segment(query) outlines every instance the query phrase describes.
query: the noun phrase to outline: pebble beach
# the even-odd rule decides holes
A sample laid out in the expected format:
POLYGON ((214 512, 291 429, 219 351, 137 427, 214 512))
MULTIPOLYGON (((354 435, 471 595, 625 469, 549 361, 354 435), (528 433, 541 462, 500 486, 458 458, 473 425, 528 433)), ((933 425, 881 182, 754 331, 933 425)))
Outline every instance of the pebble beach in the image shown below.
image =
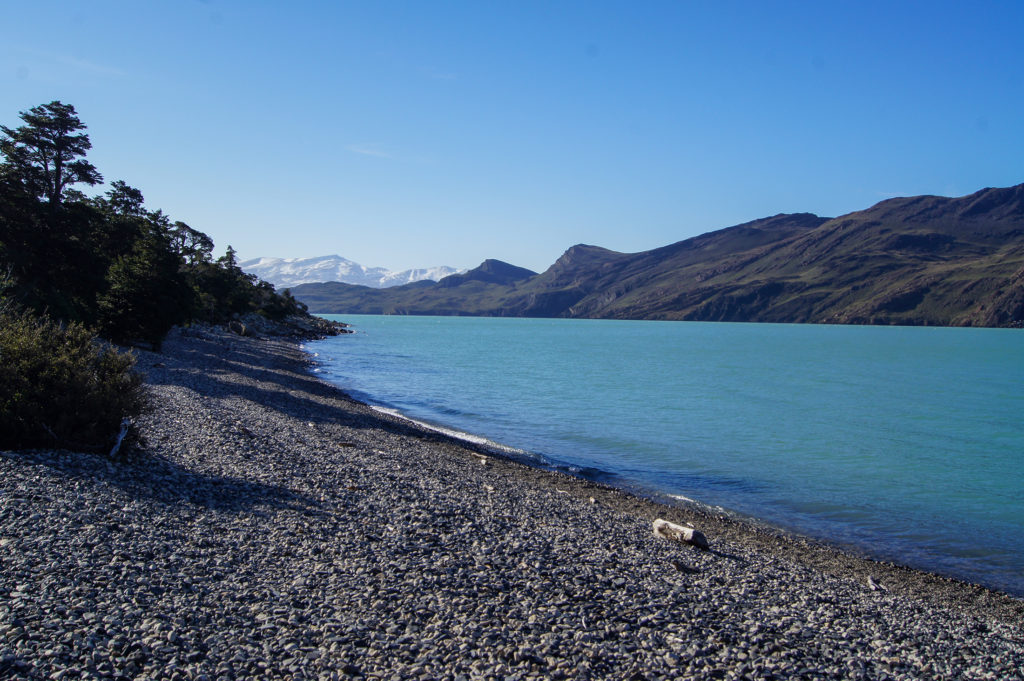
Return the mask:
POLYGON ((100 456, 60 451, 0 452, 0 679, 774 679, 1024 679, 1024 601, 978 586, 845 553, 829 546, 694 507, 671 506, 582 479, 529 466, 370 408, 316 377, 298 341, 195 328, 171 332, 160 353, 137 352, 153 405, 138 424, 142 442, 116 461, 100 456), (654 536, 651 523, 659 518, 698 528, 710 542, 707 550, 654 536))

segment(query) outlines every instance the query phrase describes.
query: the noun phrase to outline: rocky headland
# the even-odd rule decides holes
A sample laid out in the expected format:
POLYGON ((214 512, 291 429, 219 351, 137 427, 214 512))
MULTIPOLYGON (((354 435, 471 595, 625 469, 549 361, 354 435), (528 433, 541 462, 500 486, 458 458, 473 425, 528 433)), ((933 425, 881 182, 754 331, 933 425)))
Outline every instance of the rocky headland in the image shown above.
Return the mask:
POLYGON ((120 460, 63 451, 0 452, 0 678, 7 679, 551 679, 1024 679, 1024 602, 977 586, 849 555, 809 541, 689 508, 670 507, 581 479, 529 467, 370 409, 315 377, 296 340, 210 329, 172 332, 160 353, 138 353, 154 406, 138 424, 143 441, 120 460), (658 518, 697 527, 711 543, 707 550, 655 536, 651 523, 658 518))

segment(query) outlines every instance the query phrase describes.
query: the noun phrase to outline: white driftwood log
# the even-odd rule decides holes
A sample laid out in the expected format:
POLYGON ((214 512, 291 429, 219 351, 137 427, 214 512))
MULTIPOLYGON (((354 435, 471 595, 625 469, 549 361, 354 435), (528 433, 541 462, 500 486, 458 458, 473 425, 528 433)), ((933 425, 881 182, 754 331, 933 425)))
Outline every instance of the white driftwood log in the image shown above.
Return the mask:
POLYGON ((709 544, 707 538, 698 530, 694 528, 676 524, 659 518, 654 521, 653 526, 654 535, 669 540, 687 543, 702 549, 709 549, 709 544))
POLYGON ((122 421, 119 433, 117 437, 114 445, 109 455, 112 458, 117 455, 126 435, 131 425, 131 420, 125 417, 122 421))

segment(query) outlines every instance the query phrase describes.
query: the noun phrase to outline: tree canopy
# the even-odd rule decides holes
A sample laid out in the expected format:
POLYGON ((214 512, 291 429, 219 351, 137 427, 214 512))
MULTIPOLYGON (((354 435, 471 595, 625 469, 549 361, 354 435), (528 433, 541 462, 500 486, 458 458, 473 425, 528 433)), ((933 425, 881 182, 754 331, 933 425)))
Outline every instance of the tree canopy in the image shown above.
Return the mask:
POLYGON ((73 106, 56 101, 19 113, 24 125, 14 129, 0 125, 0 305, 12 305, 67 322, 78 322, 100 331, 106 338, 121 343, 146 342, 156 346, 173 325, 199 321, 222 323, 235 316, 254 312, 277 319, 306 309, 289 295, 277 293, 271 285, 241 271, 231 246, 223 257, 213 260, 213 241, 207 235, 157 210, 148 210, 142 191, 121 180, 112 181, 105 193, 89 198, 72 185, 97 185, 103 177, 84 156, 92 145, 73 106))
POLYGON ((4 137, 0 142, 0 151, 6 159, 5 173, 19 182, 30 195, 45 199, 54 205, 61 203, 68 187, 80 183, 95 185, 102 181, 102 177, 95 167, 83 158, 92 145, 87 134, 80 132, 87 127, 80 121, 73 106, 56 101, 19 112, 24 125, 14 129, 0 125, 4 137))

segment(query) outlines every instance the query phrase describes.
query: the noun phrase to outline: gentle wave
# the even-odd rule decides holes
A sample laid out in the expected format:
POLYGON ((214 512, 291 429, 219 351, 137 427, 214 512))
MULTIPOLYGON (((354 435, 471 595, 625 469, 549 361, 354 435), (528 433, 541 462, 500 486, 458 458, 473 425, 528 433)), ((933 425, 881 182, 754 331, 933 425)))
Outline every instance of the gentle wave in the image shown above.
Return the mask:
POLYGON ((426 429, 461 441, 480 446, 499 454, 521 461, 526 460, 535 465, 546 466, 552 465, 545 458, 535 453, 509 446, 481 436, 429 422, 409 417, 398 409, 367 403, 370 408, 381 413, 387 414, 426 429))

